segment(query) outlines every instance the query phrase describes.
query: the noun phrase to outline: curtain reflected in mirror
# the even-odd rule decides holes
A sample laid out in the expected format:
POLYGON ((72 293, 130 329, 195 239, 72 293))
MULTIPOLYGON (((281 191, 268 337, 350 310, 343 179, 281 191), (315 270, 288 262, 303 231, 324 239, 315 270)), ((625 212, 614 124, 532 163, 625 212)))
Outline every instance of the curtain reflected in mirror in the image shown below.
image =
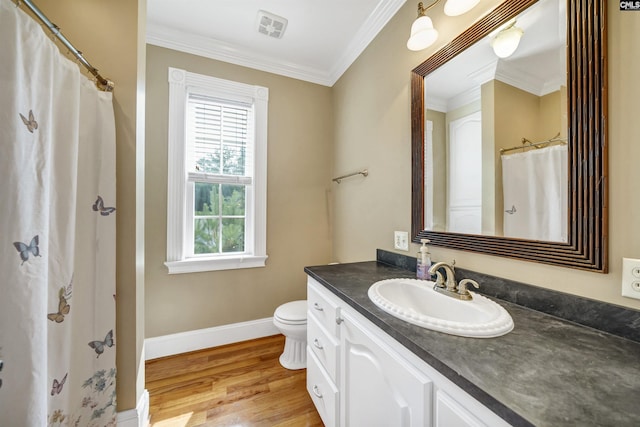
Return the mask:
POLYGON ((510 237, 537 240, 566 242, 568 217, 567 132, 566 10, 563 0, 541 0, 493 31, 487 36, 425 77, 425 173, 424 206, 425 230, 510 237), (515 32, 515 45, 509 48, 511 54, 507 56, 495 45, 515 32))

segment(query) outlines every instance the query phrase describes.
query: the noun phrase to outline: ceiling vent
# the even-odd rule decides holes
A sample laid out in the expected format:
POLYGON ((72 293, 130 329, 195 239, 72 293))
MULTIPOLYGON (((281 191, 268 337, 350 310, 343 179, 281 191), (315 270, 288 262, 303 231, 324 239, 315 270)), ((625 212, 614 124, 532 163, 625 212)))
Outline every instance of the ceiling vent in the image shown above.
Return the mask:
POLYGON ((258 14, 258 32, 267 36, 272 37, 278 39, 282 38, 288 23, 287 19, 259 9, 258 14))

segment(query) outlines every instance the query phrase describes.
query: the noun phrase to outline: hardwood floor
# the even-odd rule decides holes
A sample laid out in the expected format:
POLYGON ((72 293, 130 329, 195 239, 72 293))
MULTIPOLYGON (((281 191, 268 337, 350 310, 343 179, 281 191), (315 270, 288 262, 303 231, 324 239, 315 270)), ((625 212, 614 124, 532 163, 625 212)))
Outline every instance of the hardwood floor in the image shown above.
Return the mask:
POLYGON ((154 360, 146 361, 146 387, 150 395, 151 427, 231 426, 236 427, 315 427, 323 424, 306 390, 306 370, 287 370, 280 365, 278 359, 284 345, 284 336, 278 335, 154 360))

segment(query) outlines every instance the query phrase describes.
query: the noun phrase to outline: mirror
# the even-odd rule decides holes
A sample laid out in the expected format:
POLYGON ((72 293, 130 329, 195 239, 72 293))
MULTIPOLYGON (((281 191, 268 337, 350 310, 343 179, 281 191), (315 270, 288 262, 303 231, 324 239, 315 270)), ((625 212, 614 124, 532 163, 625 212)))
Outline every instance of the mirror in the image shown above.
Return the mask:
POLYGON ((607 272, 606 233, 606 23, 605 2, 543 0, 539 1, 507 0, 412 71, 412 233, 414 243, 428 237, 432 245, 602 272, 607 272), (553 227, 546 218, 543 227, 522 227, 512 220, 530 210, 517 197, 525 192, 513 184, 523 180, 536 193, 551 194, 552 207, 536 200, 535 206, 545 214, 551 215, 553 227), (534 42, 522 40, 512 57, 498 60, 489 43, 500 29, 514 22, 534 42), (554 158, 546 157, 541 163, 546 168, 552 163, 559 172, 552 183, 524 178, 523 167, 513 159, 538 157, 553 152, 554 158), (479 68, 463 67, 463 77, 455 76, 456 64, 484 49, 484 59, 475 58, 470 62, 483 65, 479 68), (535 87, 520 84, 518 76, 535 74, 537 67, 548 72, 535 87), (443 89, 450 85, 441 75, 455 79, 455 87, 466 87, 465 95, 446 93, 443 89), (552 59, 551 65, 536 67, 542 62, 534 49, 546 50, 545 58, 552 59), (532 22, 542 19, 542 29, 538 31, 532 22), (525 63, 525 57, 535 57, 533 62, 525 63), (566 40, 550 38, 566 34, 566 40), (523 110, 530 103, 536 110, 523 110), (534 143, 538 148, 521 148, 534 143), (528 155, 511 154, 531 151, 528 155))
POLYGON ((425 153, 424 228, 431 231, 443 231, 567 242, 567 176, 566 21, 565 3, 561 0, 540 0, 498 28, 425 77, 425 153), (504 37, 511 37, 517 44, 516 50, 504 58, 504 37), (503 44, 491 45, 499 36, 503 44))

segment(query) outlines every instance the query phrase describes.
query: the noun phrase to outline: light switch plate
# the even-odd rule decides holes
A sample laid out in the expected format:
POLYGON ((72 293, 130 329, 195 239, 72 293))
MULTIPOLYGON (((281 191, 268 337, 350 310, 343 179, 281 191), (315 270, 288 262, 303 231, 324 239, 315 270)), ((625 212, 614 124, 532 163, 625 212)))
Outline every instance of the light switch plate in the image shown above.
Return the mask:
POLYGON ((399 250, 408 251, 409 249, 408 236, 408 232, 404 231, 395 231, 394 234, 394 248, 399 250))
POLYGON ((622 296, 631 298, 640 299, 640 259, 623 258, 622 285, 622 296))

